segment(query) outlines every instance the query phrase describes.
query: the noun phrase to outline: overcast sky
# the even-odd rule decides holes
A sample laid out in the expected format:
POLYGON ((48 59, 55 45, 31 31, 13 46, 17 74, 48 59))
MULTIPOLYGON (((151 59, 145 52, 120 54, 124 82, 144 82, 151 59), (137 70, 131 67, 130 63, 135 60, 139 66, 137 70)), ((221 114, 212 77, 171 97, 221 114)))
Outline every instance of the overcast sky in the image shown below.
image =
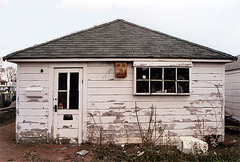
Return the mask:
POLYGON ((164 33, 184 39, 218 50, 234 55, 240 55, 240 0, 0 0, 0 58, 12 52, 19 50, 41 43, 78 31, 85 29, 120 18, 164 33))

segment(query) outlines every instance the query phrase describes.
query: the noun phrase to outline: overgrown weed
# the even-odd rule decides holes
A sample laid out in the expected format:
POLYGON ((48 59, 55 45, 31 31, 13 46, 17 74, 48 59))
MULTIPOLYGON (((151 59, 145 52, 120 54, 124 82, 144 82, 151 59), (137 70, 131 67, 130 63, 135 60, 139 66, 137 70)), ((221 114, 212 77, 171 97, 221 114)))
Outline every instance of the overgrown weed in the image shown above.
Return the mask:
POLYGON ((93 150, 92 161, 239 161, 240 159, 240 147, 239 143, 232 147, 226 147, 216 148, 210 149, 208 153, 204 154, 200 151, 196 151, 195 154, 185 154, 179 151, 175 146, 157 145, 152 145, 140 147, 138 144, 132 144, 124 145, 124 148, 120 145, 110 144, 109 145, 105 144, 101 146, 96 144, 93 150))
POLYGON ((50 160, 44 159, 39 156, 35 151, 27 151, 29 152, 24 152, 23 157, 25 161, 38 162, 50 162, 50 160))

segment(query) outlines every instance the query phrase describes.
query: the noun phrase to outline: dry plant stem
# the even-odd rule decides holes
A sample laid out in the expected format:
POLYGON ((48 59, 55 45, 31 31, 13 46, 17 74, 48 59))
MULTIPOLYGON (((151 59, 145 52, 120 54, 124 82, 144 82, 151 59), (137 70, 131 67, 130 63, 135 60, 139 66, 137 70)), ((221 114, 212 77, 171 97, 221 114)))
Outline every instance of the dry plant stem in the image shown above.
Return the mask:
MULTIPOLYGON (((88 114, 92 117, 93 121, 97 128, 100 134, 100 135, 99 139, 100 137, 99 141, 100 139, 99 144, 102 145, 102 133, 103 129, 102 125, 99 127, 95 120, 93 115, 90 113, 88 114)), ((100 120, 101 121, 101 117, 100 120)), ((100 112, 99 113, 100 115, 100 112)), ((103 122, 101 122, 101 123, 102 123, 103 122)))
POLYGON ((138 110, 137 111, 138 106, 137 108, 137 103, 135 101, 135 111, 138 125, 140 133, 140 135, 143 143, 143 135, 142 131, 139 120, 137 112, 138 110))
POLYGON ((162 130, 158 132, 160 133, 158 137, 155 141, 154 143, 156 143, 160 138, 160 136, 161 138, 165 130, 166 126, 166 124, 163 129, 160 129, 162 130))
MULTIPOLYGON (((154 111, 155 117, 154 126, 155 136, 154 138, 156 143, 156 130, 157 132, 156 125, 156 105, 154 110, 155 112, 154 111)), ((152 106, 153 106, 153 105, 152 104, 152 106)))

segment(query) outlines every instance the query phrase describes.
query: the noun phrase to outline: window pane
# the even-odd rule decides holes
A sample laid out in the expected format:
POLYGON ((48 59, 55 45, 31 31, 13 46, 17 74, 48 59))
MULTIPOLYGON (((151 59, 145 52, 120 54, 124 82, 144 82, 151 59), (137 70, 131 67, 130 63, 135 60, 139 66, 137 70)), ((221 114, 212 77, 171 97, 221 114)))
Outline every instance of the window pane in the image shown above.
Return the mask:
POLYGON ((150 83, 151 89, 151 93, 162 93, 162 82, 160 81, 151 81, 150 83))
POLYGON ((60 90, 67 90, 67 73, 59 73, 59 77, 58 88, 60 90))
POLYGON ((175 80, 175 76, 176 74, 175 70, 177 69, 174 68, 165 68, 164 71, 164 80, 175 80))
POLYGON ((149 68, 137 68, 137 79, 149 79, 149 68))
POLYGON ((137 93, 149 93, 149 82, 147 81, 137 81, 137 89, 136 87, 137 93))
POLYGON ((177 93, 189 93, 189 82, 178 82, 177 87, 177 93))
POLYGON ((70 73, 70 96, 69 101, 70 99, 69 104, 70 104, 69 109, 78 109, 79 105, 78 107, 79 103, 79 73, 70 73))
POLYGON ((175 89, 175 82, 173 81, 165 81, 164 83, 164 87, 165 93, 175 93, 176 92, 175 89))
POLYGON ((66 109, 67 107, 67 92, 58 92, 58 109, 66 109))
POLYGON ((151 79, 162 79, 162 68, 152 68, 150 69, 151 71, 151 79))
POLYGON ((177 80, 189 80, 189 69, 187 68, 178 68, 177 71, 177 80))

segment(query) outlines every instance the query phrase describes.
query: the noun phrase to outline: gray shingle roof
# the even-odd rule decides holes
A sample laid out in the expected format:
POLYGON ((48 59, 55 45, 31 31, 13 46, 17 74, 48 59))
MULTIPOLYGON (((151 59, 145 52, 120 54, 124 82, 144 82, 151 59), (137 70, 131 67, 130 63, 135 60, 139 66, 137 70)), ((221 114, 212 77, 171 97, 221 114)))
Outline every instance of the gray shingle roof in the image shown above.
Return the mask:
POLYGON ((238 59, 238 60, 231 63, 227 63, 225 67, 225 71, 228 71, 240 69, 240 55, 235 57, 239 58, 238 59))
POLYGON ((97 26, 62 37, 48 42, 15 52, 4 57, 3 60, 12 59, 38 59, 45 58, 49 59, 60 58, 180 58, 203 59, 229 59, 236 60, 236 58, 228 54, 215 50, 184 40, 156 31, 144 27, 119 19, 117 20, 97 26))

